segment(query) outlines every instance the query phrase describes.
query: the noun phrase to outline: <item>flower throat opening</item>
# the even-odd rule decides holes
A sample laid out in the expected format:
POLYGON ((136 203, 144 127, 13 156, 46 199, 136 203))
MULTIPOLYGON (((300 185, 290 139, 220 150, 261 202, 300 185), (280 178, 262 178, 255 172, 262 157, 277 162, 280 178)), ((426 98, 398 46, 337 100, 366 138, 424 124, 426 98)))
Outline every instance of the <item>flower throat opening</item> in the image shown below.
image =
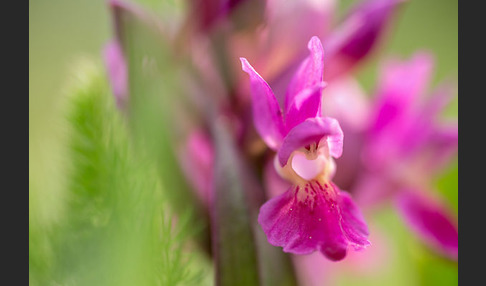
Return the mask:
POLYGON ((327 141, 322 140, 318 143, 312 143, 293 152, 289 159, 289 163, 282 168, 275 157, 274 165, 277 171, 283 178, 288 180, 295 184, 304 185, 309 181, 314 179, 326 181, 331 179, 335 172, 335 163, 333 159, 329 154, 327 143, 327 141))

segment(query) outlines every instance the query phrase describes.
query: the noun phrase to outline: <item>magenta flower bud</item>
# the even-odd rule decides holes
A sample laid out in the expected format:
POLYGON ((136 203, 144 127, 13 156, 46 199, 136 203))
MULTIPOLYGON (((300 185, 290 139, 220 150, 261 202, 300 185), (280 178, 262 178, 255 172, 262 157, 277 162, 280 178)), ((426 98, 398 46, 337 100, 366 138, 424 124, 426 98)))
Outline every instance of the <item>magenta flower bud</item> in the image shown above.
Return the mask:
POLYGON ((335 167, 334 159, 342 156, 343 134, 338 122, 332 118, 321 116, 321 95, 325 85, 323 81, 324 54, 321 42, 317 37, 313 37, 308 44, 310 55, 303 61, 291 80, 285 96, 285 113, 283 113, 271 88, 244 58, 241 59, 243 69, 250 77, 254 124, 258 132, 267 145, 277 152, 274 163, 277 173, 292 184, 287 191, 271 199, 261 207, 258 220, 264 231, 270 244, 283 247, 283 251, 298 254, 308 254, 318 250, 329 259, 335 261, 343 259, 346 255, 348 246, 353 246, 357 251, 371 245, 367 239, 368 231, 364 218, 348 193, 340 190, 331 180, 334 175, 335 167))

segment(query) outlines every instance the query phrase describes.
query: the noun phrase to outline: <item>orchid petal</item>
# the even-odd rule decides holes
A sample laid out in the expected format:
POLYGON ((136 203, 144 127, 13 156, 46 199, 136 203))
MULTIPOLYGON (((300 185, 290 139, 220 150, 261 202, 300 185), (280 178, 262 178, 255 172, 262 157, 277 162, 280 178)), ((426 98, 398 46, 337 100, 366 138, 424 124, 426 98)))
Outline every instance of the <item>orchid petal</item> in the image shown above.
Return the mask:
POLYGON ((323 137, 327 137, 327 141, 329 149, 330 155, 336 158, 341 157, 343 146, 343 133, 337 120, 329 117, 318 117, 314 118, 310 118, 293 128, 284 139, 281 147, 278 151, 278 159, 281 166, 285 166, 293 151, 311 144, 314 143, 318 143, 323 137))
POLYGON ((285 107, 287 114, 293 105, 297 95, 298 95, 305 89, 310 88, 322 83, 323 79, 324 61, 324 52, 321 41, 314 35, 309 42, 308 47, 310 54, 300 65, 293 77, 287 89, 285 100, 285 107))
POLYGON ((242 65, 242 69, 250 75, 253 115, 254 123, 257 130, 262 138, 269 147, 275 150, 279 147, 283 139, 284 131, 282 113, 278 103, 270 87, 265 81, 253 68, 245 58, 240 58, 242 65))
POLYGON ((303 187, 294 186, 284 193, 268 201, 261 207, 258 220, 267 236, 269 243, 275 246, 283 247, 283 251, 298 254, 308 254, 318 250, 331 260, 337 261, 342 259, 346 256, 348 244, 357 249, 362 249, 370 244, 367 239, 368 231, 362 216, 348 195, 341 191, 333 184, 322 184, 314 180, 303 187))
POLYGON ((353 201, 349 193, 341 190, 340 195, 342 200, 340 205, 343 218, 344 222, 342 226, 344 232, 349 241, 358 249, 362 248, 362 246, 370 245, 366 237, 369 235, 369 232, 363 216, 356 204, 353 201))
POLYGON ((457 259, 458 251, 458 230, 456 224, 452 221, 450 211, 446 211, 444 207, 439 205, 438 203, 419 195, 416 191, 408 190, 404 190, 397 198, 397 205, 400 212, 404 218, 408 226, 430 245, 439 250, 453 259, 457 259))
POLYGON ((325 86, 323 82, 310 88, 306 88, 300 92, 295 97, 292 105, 289 109, 285 119, 285 127, 287 131, 291 130, 294 127, 309 118, 313 118, 320 115, 321 111, 321 103, 322 91, 325 86))

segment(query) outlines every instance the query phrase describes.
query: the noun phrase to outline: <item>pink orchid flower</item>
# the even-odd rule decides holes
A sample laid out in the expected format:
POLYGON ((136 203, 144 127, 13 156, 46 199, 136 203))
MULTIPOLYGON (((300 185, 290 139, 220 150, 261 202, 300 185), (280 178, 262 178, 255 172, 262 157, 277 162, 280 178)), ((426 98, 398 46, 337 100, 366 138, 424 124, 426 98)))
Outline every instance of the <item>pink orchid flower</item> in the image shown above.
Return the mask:
POLYGON ((310 54, 301 64, 291 80, 286 93, 283 113, 271 88, 253 68, 246 59, 241 58, 242 68, 250 77, 254 126, 268 147, 277 152, 274 165, 280 176, 293 184, 285 193, 268 200, 261 208, 258 219, 271 245, 283 247, 283 251, 297 254, 308 254, 318 250, 331 260, 338 261, 346 256, 348 245, 353 246, 357 251, 370 245, 367 226, 362 215, 347 192, 341 190, 331 181, 335 170, 334 158, 341 157, 343 142, 343 133, 336 119, 321 116, 321 94, 325 84, 323 80, 324 54, 321 42, 317 37, 312 37, 308 44, 310 54))

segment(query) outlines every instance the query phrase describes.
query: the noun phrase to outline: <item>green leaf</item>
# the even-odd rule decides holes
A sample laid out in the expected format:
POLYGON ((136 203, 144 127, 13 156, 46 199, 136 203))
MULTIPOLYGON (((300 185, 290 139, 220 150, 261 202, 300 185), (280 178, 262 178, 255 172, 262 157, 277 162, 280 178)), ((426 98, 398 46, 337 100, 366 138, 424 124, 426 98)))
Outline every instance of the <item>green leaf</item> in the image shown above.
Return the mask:
POLYGON ((215 140, 215 183, 213 201, 212 228, 213 252, 216 263, 216 281, 218 285, 259 285, 257 250, 254 239, 250 217, 250 211, 247 206, 244 187, 240 173, 234 143, 229 135, 230 131, 227 124, 221 120, 216 121, 213 132, 215 140))
POLYGON ((181 74, 181 64, 174 49, 167 31, 163 31, 159 22, 136 7, 128 7, 124 5, 113 5, 112 10, 115 20, 117 33, 127 60, 128 66, 130 99, 128 106, 127 117, 132 139, 139 153, 144 154, 154 160, 160 180, 167 192, 165 194, 176 214, 181 214, 187 209, 191 209, 196 219, 192 220, 191 224, 198 228, 196 239, 204 251, 210 253, 209 220, 207 212, 195 196, 182 173, 176 154, 176 148, 181 142, 182 134, 185 129, 183 124, 187 121, 181 110, 184 98, 183 85, 181 74))
POLYGON ((82 79, 75 87, 69 99, 69 122, 68 190, 64 215, 50 232, 41 232, 35 227, 29 237, 29 246, 34 248, 47 247, 47 251, 36 249, 32 251, 38 255, 29 262, 31 285, 173 285, 204 284, 204 277, 209 271, 207 262, 195 251, 187 252, 188 239, 199 230, 189 223, 194 220, 191 208, 181 211, 175 216, 158 176, 158 170, 150 157, 138 152, 130 138, 126 122, 116 107, 105 78, 100 68, 92 69, 87 73, 81 68, 77 71, 82 79), (42 268, 42 252, 51 263, 42 268))

